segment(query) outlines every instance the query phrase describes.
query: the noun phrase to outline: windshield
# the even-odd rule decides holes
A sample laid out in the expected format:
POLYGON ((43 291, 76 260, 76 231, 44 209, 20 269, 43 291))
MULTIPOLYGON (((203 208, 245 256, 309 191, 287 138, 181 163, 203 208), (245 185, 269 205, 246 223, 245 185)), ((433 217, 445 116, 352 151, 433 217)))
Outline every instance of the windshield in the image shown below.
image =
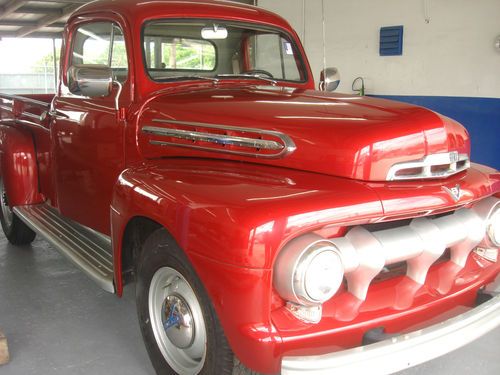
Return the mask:
POLYGON ((252 25, 234 22, 197 20, 190 21, 182 20, 161 20, 147 23, 144 28, 143 41, 145 64, 149 76, 156 81, 165 81, 195 78, 199 79, 249 78, 258 78, 270 81, 282 81, 303 82, 306 78, 301 57, 293 41, 288 35, 277 29, 260 27, 252 25))

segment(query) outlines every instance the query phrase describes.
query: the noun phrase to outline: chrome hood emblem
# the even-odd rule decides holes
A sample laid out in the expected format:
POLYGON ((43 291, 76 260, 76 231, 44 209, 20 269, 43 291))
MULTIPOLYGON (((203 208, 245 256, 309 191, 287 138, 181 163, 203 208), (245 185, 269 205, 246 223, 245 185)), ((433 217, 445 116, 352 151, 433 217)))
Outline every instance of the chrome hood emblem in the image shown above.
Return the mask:
POLYGON ((455 202, 458 202, 463 195, 463 193, 459 184, 458 184, 453 187, 449 188, 444 186, 441 188, 450 195, 455 202))
POLYGON ((398 163, 392 166, 388 172, 387 181, 425 179, 445 178, 461 172, 467 170, 470 166, 469 156, 466 154, 460 154, 456 151, 434 154, 428 155, 422 159, 408 162, 398 163))

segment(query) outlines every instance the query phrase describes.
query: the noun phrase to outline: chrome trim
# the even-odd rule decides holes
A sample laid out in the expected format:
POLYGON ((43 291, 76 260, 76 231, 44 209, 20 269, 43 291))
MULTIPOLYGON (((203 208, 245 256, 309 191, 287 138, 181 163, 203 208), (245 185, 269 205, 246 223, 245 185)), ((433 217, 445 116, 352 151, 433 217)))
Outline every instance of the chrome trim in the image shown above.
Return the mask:
POLYGON ((57 110, 53 109, 51 109, 48 113, 48 115, 52 118, 65 120, 68 119, 68 116, 57 110))
POLYGON ((106 65, 96 64, 79 64, 73 65, 68 69, 67 75, 68 87, 71 93, 75 95, 90 97, 99 97, 108 96, 112 92, 113 78, 113 72, 111 68, 106 65))
MULTIPOLYGON (((500 243, 498 240, 498 234, 495 235, 495 231, 494 225, 491 221, 494 216, 498 216, 499 217, 498 221, 500 218, 500 204, 492 210, 490 214, 490 220, 487 227, 487 231, 489 239, 489 241, 493 246, 500 247, 500 243)), ((497 226, 496 230, 500 230, 497 226)))
POLYGON ((202 146, 164 141, 151 140, 150 144, 162 146, 169 146, 189 148, 206 151, 217 152, 268 159, 282 158, 296 150, 296 145, 290 137, 280 132, 234 126, 230 126, 171 120, 154 119, 153 122, 165 124, 188 126, 199 128, 244 132, 261 136, 266 135, 278 138, 282 143, 276 141, 251 138, 247 137, 234 136, 189 130, 150 126, 146 126, 142 130, 143 133, 180 139, 189 140, 195 142, 199 141, 211 143, 218 145, 230 145, 255 149, 262 149, 266 150, 277 151, 276 153, 268 154, 260 154, 256 152, 247 152, 221 149, 202 146))
POLYGON ((274 286, 280 296, 287 301, 304 306, 317 306, 329 300, 338 290, 342 283, 344 276, 342 257, 337 247, 333 245, 330 241, 326 240, 318 235, 308 233, 292 240, 281 250, 275 262, 273 279, 274 286), (330 252, 336 256, 336 262, 339 267, 336 274, 332 274, 330 279, 331 289, 321 300, 313 298, 308 291, 306 286, 305 277, 311 262, 314 257, 324 252, 330 252))
POLYGON ((481 242, 479 246, 486 249, 496 248, 500 248, 500 243, 496 243, 491 236, 491 220, 497 211, 500 213, 500 199, 497 199, 497 203, 493 205, 483 205, 477 208, 478 213, 484 217, 488 217, 486 224, 486 231, 487 235, 481 242))
POLYGON ((259 73, 253 74, 248 74, 243 73, 239 74, 218 74, 217 77, 226 78, 234 78, 236 79, 240 77, 249 78, 258 80, 262 80, 268 82, 272 84, 272 86, 276 86, 278 82, 272 78, 264 77, 263 76, 258 74, 259 73))
POLYGON ((118 88, 117 91, 115 98, 115 108, 118 113, 120 110, 119 102, 123 89, 123 85, 118 81, 113 81, 113 84, 117 85, 118 88))
POLYGON ((28 103, 44 107, 44 108, 49 106, 50 104, 48 103, 33 99, 16 95, 6 94, 0 94, 0 98, 3 98, 9 100, 17 100, 28 103))
POLYGON ((27 112, 22 112, 21 115, 41 122, 42 120, 43 122, 42 115, 37 115, 27 112))
POLYGON ((14 207, 13 212, 33 230, 41 235, 59 251, 78 267, 103 289, 111 293, 115 292, 114 281, 114 271, 111 240, 107 237, 68 219, 59 214, 56 210, 45 204, 21 206, 14 207))
POLYGON ((451 198, 456 202, 458 202, 461 198, 463 196, 463 192, 461 189, 461 188, 460 184, 456 184, 456 185, 450 188, 445 186, 442 186, 442 190, 443 190, 450 195, 451 198))
POLYGON ((271 141, 241 137, 213 134, 209 133, 175 129, 168 129, 156 127, 144 127, 143 132, 156 135, 165 136, 186 140, 212 143, 222 145, 226 145, 271 150, 282 150, 284 146, 275 141, 271 141))
POLYGON ((459 348, 473 341, 500 326, 500 295, 479 306, 451 319, 420 330, 398 336, 378 343, 323 355, 309 356, 285 356, 282 361, 281 375, 300 375, 304 374, 317 375, 344 374, 359 374, 363 373, 378 374, 391 374, 436 358, 459 348))
MULTIPOLYGON (((374 278, 383 270, 384 266, 407 261, 407 277, 419 284, 424 284, 430 267, 449 249, 452 262, 463 269, 471 251, 484 241, 490 214, 494 208, 500 205, 500 198, 490 197, 477 202, 472 208, 462 208, 449 215, 433 218, 420 217, 412 220, 410 224, 384 230, 370 231, 364 226, 355 226, 350 229, 345 236, 330 239, 322 238, 316 235, 306 234, 291 241, 281 250, 280 254, 286 254, 290 249, 296 247, 300 250, 317 242, 328 243, 336 248, 340 254, 349 292, 360 300, 365 300, 369 286, 374 278)), ((287 290, 290 280, 285 277, 275 278, 273 282, 278 291, 287 290)), ((288 262, 289 267, 293 267, 292 262, 288 262)), ((276 262, 283 269, 283 264, 276 262)))
POLYGON ((13 106, 11 105, 6 105, 0 104, 0 109, 6 110, 7 111, 11 111, 13 110, 13 106))
POLYGON ((151 280, 149 287, 148 300, 149 320, 157 346, 166 361, 177 374, 199 374, 204 365, 207 354, 207 331, 202 307, 195 292, 184 276, 175 269, 168 267, 162 267, 157 270, 151 280), (176 311, 179 315, 173 315, 176 311), (174 306, 177 301, 178 305, 174 306))
POLYGON ((392 166, 389 171, 387 177, 388 182, 389 181, 441 178, 446 178, 466 170, 470 168, 469 156, 465 154, 458 154, 458 152, 449 152, 429 155, 420 160, 398 163, 392 166), (398 173, 405 170, 410 170, 412 169, 421 169, 421 172, 416 174, 398 176, 398 173), (445 171, 432 171, 432 168, 437 166, 449 166, 445 171), (463 166, 458 166, 458 163, 463 163, 463 166))
POLYGON ((19 124, 24 125, 31 127, 33 127, 46 131, 50 131, 49 129, 37 123, 26 120, 23 120, 17 119, 13 121, 14 126, 15 124, 19 124))

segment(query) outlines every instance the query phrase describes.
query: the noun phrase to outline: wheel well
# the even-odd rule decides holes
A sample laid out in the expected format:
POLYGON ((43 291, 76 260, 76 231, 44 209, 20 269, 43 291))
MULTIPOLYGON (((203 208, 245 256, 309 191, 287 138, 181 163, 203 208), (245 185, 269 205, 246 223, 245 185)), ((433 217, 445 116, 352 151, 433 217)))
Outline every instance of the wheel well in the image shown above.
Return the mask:
POLYGON ((123 236, 122 249, 122 274, 123 284, 125 285, 135 280, 135 270, 136 262, 141 251, 142 245, 152 232, 162 227, 159 223, 145 217, 134 217, 127 225, 123 236))

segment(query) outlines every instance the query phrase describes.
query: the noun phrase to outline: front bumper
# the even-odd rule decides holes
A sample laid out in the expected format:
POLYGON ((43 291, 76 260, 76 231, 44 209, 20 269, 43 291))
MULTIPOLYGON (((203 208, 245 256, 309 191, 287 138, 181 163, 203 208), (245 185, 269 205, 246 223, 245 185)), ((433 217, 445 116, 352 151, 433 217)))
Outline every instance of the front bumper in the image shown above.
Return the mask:
POLYGON ((433 359, 457 349, 475 340, 481 336, 500 326, 500 275, 494 283, 487 287, 487 291, 494 296, 492 299, 462 314, 443 322, 426 328, 369 345, 323 355, 311 356, 287 356, 282 359, 282 375, 309 374, 313 375, 332 374, 347 374, 368 372, 372 375, 394 373, 433 359))

